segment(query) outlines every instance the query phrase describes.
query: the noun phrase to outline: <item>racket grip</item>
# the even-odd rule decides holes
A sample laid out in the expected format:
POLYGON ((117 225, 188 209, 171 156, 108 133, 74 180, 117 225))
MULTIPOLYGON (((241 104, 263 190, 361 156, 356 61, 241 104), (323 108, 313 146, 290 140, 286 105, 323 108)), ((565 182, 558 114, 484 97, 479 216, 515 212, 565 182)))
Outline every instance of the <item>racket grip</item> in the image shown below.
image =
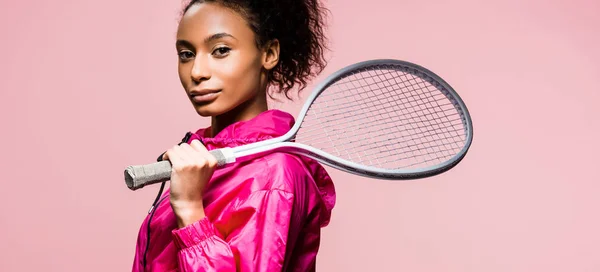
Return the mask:
POLYGON ((172 170, 171 163, 166 160, 150 164, 142 165, 136 165, 127 167, 125 171, 125 181, 128 188, 132 190, 136 190, 142 188, 147 185, 163 182, 169 180, 172 170))
MULTIPOLYGON (((124 174, 127 187, 132 190, 136 190, 152 184, 160 183, 169 180, 172 172, 172 164, 168 161, 161 161, 149 164, 129 166, 125 170, 124 174)), ((223 149, 210 150, 210 153, 214 156, 217 161, 217 166, 219 167, 235 161, 235 157, 228 147, 223 149)))

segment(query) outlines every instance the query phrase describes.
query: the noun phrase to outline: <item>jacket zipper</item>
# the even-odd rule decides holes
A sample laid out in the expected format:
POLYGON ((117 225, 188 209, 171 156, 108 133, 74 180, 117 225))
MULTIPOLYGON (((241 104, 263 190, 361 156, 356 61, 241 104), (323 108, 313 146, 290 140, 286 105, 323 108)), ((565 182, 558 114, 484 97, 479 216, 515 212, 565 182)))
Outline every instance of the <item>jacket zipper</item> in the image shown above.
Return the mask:
MULTIPOLYGON (((147 254, 150 246, 151 222, 156 209, 164 199, 166 199, 168 195, 160 198, 164 189, 166 181, 162 183, 162 184, 153 204, 148 212, 150 215, 147 224, 147 237, 146 246, 143 257, 143 262, 142 262, 144 270, 146 270, 147 260, 147 254)), ((192 132, 187 132, 185 136, 178 145, 188 142, 192 135, 192 132)), ((162 161, 162 157, 165 152, 163 152, 157 159, 157 161, 162 161)))

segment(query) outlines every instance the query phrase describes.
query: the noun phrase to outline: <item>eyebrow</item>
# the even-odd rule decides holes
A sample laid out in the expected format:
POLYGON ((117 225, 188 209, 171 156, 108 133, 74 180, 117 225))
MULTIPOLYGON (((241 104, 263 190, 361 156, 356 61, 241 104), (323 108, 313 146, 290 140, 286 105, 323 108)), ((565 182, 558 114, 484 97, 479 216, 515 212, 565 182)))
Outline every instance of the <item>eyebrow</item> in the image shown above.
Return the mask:
MULTIPOLYGON (((211 35, 208 37, 204 39, 204 43, 206 44, 225 37, 229 37, 234 39, 237 40, 233 35, 223 32, 222 33, 218 33, 211 35)), ((192 45, 189 41, 185 40, 177 40, 176 42, 176 46, 192 47, 192 45)))
POLYGON ((204 43, 209 43, 215 40, 220 39, 225 37, 229 37, 237 40, 235 37, 230 34, 223 32, 219 33, 217 33, 210 36, 204 39, 204 43))

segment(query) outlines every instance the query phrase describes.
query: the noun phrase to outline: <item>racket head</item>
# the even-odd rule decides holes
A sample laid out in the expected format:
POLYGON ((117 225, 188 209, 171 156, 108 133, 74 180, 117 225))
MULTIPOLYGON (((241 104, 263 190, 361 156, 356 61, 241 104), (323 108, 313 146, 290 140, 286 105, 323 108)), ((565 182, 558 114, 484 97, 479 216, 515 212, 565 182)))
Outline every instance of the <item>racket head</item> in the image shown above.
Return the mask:
POLYGON ((472 121, 466 105, 454 89, 443 79, 431 71, 419 65, 405 61, 390 59, 377 59, 357 63, 346 67, 332 74, 316 87, 314 92, 308 97, 292 129, 282 137, 295 142, 284 145, 288 151, 310 157, 335 168, 367 177, 396 180, 422 178, 442 173, 457 165, 464 157, 470 148, 473 137, 472 121), (396 159, 396 163, 372 162, 384 157, 387 161, 396 159), (362 135, 364 140, 367 144, 360 143, 362 135), (359 139, 354 133, 360 133, 359 139))

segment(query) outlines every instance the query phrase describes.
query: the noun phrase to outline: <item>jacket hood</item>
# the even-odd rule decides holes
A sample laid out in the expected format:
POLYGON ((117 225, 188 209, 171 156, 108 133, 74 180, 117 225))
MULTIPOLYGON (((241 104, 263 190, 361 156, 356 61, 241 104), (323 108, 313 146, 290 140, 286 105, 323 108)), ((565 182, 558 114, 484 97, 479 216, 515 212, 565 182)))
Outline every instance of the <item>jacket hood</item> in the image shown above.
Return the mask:
MULTIPOLYGON (((236 122, 228 126, 211 138, 211 127, 204 128, 200 129, 193 134, 189 140, 200 139, 209 150, 227 147, 233 147, 279 137, 287 133, 293 126, 295 122, 294 117, 288 113, 278 110, 268 110, 249 120, 236 122)), ((324 168, 318 163, 310 158, 302 157, 305 164, 310 171, 318 189, 324 206, 321 212, 321 226, 326 226, 329 222, 331 216, 331 212, 335 204, 335 189, 331 178, 324 168)))

